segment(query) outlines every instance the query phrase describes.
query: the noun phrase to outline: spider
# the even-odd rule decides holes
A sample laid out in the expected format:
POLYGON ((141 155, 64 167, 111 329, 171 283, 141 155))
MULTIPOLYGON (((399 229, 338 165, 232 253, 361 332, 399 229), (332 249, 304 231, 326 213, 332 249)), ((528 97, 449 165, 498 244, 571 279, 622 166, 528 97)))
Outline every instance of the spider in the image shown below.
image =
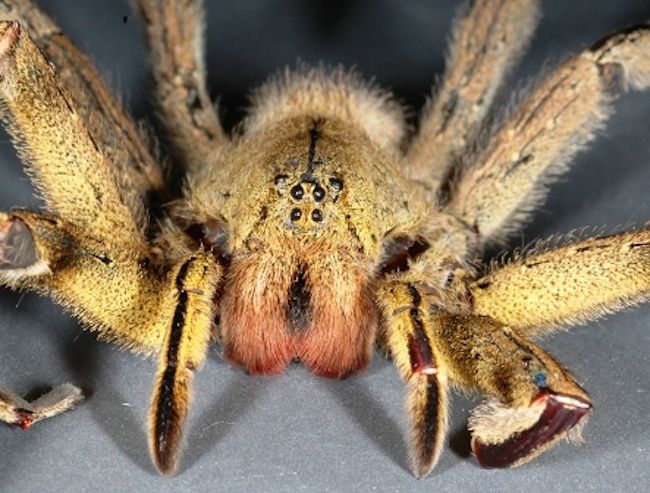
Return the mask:
MULTIPOLYGON (((502 262, 480 265, 485 249, 519 228, 544 199, 549 181, 566 170, 572 157, 602 126, 620 89, 650 86, 650 25, 641 25, 610 35, 563 63, 532 89, 512 112, 490 124, 496 92, 533 32, 539 11, 535 0, 477 1, 458 18, 451 43, 449 66, 433 101, 423 110, 417 134, 409 137, 403 109, 388 93, 343 70, 301 67, 281 73, 255 91, 248 115, 231 137, 223 131, 206 91, 200 48, 201 2, 137 0, 151 51, 156 98, 175 161, 183 164, 184 184, 178 193, 170 186, 153 147, 109 93, 86 58, 30 0, 2 2, 0 30, 0 97, 4 122, 48 210, 42 213, 16 210, 0 214, 0 280, 9 287, 48 293, 103 339, 142 354, 160 353, 150 412, 150 451, 161 474, 175 473, 194 375, 213 340, 221 342, 225 358, 252 374, 275 374, 297 360, 319 376, 342 378, 367 367, 374 347, 391 356, 407 386, 413 472, 424 477, 438 461, 446 429, 449 385, 482 392, 487 398, 470 417, 473 453, 486 468, 523 465, 564 438, 577 440, 593 405, 574 377, 531 339, 562 327, 590 320, 646 300, 650 286, 650 233, 648 229, 575 240, 562 244, 541 243, 502 262)), ((78 388, 67 383, 31 403, 6 390, 0 391, 0 420, 24 427, 74 407, 82 398, 78 388)))

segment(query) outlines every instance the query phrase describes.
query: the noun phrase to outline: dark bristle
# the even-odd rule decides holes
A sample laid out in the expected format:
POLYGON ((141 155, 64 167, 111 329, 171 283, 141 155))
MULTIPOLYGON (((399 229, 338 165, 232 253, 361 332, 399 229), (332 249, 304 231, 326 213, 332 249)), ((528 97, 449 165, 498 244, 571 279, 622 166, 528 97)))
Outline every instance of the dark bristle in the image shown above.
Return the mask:
POLYGON ((301 331, 307 328, 310 321, 310 314, 311 294, 307 284, 306 274, 304 268, 300 267, 296 272, 293 277, 289 292, 288 302, 286 312, 287 321, 290 328, 295 331, 301 331))

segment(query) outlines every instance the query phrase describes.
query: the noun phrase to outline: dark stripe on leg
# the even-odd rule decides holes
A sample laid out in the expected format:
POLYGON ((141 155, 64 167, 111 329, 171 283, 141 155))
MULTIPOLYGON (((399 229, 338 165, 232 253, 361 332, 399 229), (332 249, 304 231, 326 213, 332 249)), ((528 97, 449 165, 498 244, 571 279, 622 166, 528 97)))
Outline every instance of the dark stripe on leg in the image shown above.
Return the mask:
POLYGON ((175 401, 176 395, 175 391, 179 349, 185 323, 188 295, 184 288, 184 282, 190 263, 195 259, 189 259, 181 268, 176 278, 176 286, 179 292, 168 343, 166 349, 166 366, 160 381, 156 406, 154 430, 154 448, 156 463, 158 467, 163 473, 170 472, 174 469, 176 460, 176 453, 180 439, 181 429, 178 421, 182 418, 179 414, 175 401))
POLYGON ((412 419, 412 436, 415 454, 413 458, 414 472, 420 477, 426 475, 431 469, 437 460, 440 454, 444 430, 445 410, 444 402, 441 401, 441 390, 437 375, 415 374, 411 379, 410 383, 413 387, 411 401, 412 419))
POLYGON ((429 339, 424 329, 424 325, 420 313, 421 296, 415 287, 409 283, 408 289, 412 299, 412 307, 409 312, 411 323, 413 327, 413 335, 409 335, 408 344, 412 371, 415 373, 423 373, 431 375, 435 375, 436 371, 436 367, 429 339))
POLYGON ((413 331, 408 338, 409 355, 412 373, 408 383, 411 388, 410 404, 411 414, 412 438, 414 445, 413 468, 416 475, 422 477, 429 472, 439 457, 446 426, 446 407, 431 342, 426 332, 420 311, 422 299, 420 294, 412 284, 408 284, 408 289, 412 299, 412 307, 409 313, 413 331))

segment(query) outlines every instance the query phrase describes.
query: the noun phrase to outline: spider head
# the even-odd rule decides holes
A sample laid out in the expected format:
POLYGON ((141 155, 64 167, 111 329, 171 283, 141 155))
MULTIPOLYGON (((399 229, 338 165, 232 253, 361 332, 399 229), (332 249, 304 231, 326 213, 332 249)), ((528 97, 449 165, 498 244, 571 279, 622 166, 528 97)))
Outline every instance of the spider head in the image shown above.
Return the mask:
MULTIPOLYGON (((206 171, 190 192, 190 201, 203 207, 206 216, 221 214, 227 227, 230 257, 219 303, 220 326, 226 357, 253 373, 278 373, 292 360, 299 360, 317 374, 338 377, 352 373, 368 365, 378 322, 378 314, 373 287, 384 266, 380 265, 385 254, 382 240, 396 225, 412 223, 422 208, 407 191, 393 157, 365 133, 340 120, 306 116, 284 120, 270 129, 247 135, 220 158, 237 174, 220 177, 218 167, 206 171), (368 182, 379 166, 393 171, 382 182, 368 182)), ((414 256, 427 246, 423 241, 414 245, 405 255, 414 256)), ((387 266, 386 270, 397 270, 406 260, 399 258, 399 267, 387 266)))

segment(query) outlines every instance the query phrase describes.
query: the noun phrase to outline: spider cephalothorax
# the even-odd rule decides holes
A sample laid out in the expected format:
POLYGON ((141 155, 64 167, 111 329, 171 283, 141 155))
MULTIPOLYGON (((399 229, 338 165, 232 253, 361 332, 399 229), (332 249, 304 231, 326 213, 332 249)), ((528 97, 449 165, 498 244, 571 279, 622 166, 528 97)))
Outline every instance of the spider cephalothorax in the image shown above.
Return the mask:
MULTIPOLYGON (((424 476, 438 459, 447 425, 447 389, 450 384, 484 393, 488 397, 471 416, 472 448, 481 465, 501 467, 525 463, 564 437, 576 438, 592 408, 589 397, 570 374, 530 338, 563 325, 584 321, 645 300, 650 289, 650 233, 647 229, 582 240, 551 249, 541 246, 485 270, 478 265, 485 246, 516 230, 545 196, 545 186, 604 123, 619 88, 650 85, 650 26, 642 25, 611 35, 558 66, 491 130, 486 129, 497 89, 532 32, 538 12, 535 0, 477 1, 458 20, 446 76, 409 143, 405 115, 389 94, 342 70, 298 68, 275 77, 254 93, 249 114, 234 137, 225 136, 207 95, 199 48, 200 1, 137 0, 148 33, 158 102, 172 150, 186 173, 182 194, 171 201, 158 164, 124 111, 115 103, 83 55, 27 0, 3 3, 0 30, 0 97, 4 121, 49 209, 46 214, 15 210, 0 216, 0 278, 7 286, 32 289, 51 295, 104 337, 137 352, 161 352, 150 414, 150 444, 155 463, 165 475, 175 472, 194 371, 201 365, 212 337, 218 338, 226 358, 251 373, 278 373, 295 360, 321 376, 342 377, 366 368, 375 345, 391 357, 408 386, 414 472, 424 476), (166 200, 159 215, 147 200, 154 195, 166 200)), ((0 419, 23 426, 68 409, 80 399, 79 389, 67 384, 31 404, 7 391, 0 392, 0 419)))

